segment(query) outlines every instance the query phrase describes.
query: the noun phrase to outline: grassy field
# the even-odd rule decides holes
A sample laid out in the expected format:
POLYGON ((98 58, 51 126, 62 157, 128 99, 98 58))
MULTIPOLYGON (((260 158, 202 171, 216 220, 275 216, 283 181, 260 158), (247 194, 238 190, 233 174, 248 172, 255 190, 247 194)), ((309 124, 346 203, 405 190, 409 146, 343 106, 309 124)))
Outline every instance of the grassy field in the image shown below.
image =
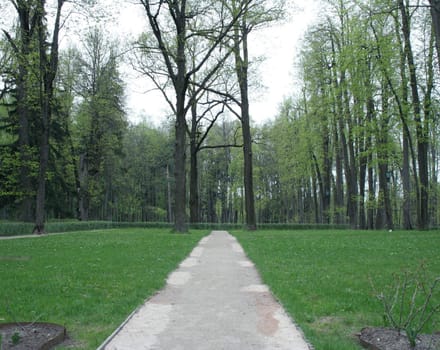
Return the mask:
MULTIPOLYGON (((248 255, 255 263, 263 279, 299 325, 316 350, 346 350, 361 349, 353 335, 366 326, 383 326, 383 308, 375 296, 370 279, 378 291, 386 291, 388 285, 393 284, 393 274, 400 273, 408 269, 414 271, 424 262, 429 281, 440 275, 440 231, 412 232, 383 232, 348 231, 284 231, 232 232, 238 239, 248 255)), ((426 331, 440 331, 438 316, 436 321, 430 323, 426 331)), ((436 295, 437 302, 440 302, 439 286, 436 295)))
POLYGON ((192 235, 171 235, 168 229, 128 229, 81 232, 42 237, 0 241, 0 322, 28 321, 51 322, 64 325, 81 349, 96 349, 131 312, 149 296, 164 285, 165 278, 192 249, 207 231, 192 231, 192 235))

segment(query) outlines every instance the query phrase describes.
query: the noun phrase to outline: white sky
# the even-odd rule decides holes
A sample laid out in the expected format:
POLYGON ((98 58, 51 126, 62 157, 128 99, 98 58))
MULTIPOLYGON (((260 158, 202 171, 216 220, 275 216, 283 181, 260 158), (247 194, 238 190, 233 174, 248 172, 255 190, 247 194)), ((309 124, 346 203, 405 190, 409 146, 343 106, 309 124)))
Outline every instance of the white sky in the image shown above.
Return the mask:
MULTIPOLYGON (((260 76, 257 80, 266 88, 251 92, 250 109, 252 120, 257 123, 263 123, 274 118, 278 111, 278 107, 285 97, 291 96, 294 89, 294 73, 295 57, 300 47, 301 40, 308 26, 315 18, 317 12, 317 0, 295 0, 295 4, 300 8, 291 14, 291 20, 287 23, 278 25, 252 32, 249 38, 250 56, 264 56, 265 60, 260 65, 260 76)), ((129 110, 128 115, 130 120, 136 123, 143 119, 159 124, 166 119, 166 115, 170 113, 167 105, 161 94, 156 91, 151 91, 150 85, 147 78, 138 76, 131 68, 125 68, 124 73, 128 82, 127 87, 127 106, 129 110)), ((146 25, 142 7, 134 5, 122 8, 120 14, 116 33, 134 37, 139 34, 146 25)))
MULTIPOLYGON (((256 91, 251 91, 250 102, 251 117, 254 122, 261 123, 272 119, 276 116, 280 104, 284 98, 292 95, 295 90, 294 84, 295 80, 294 71, 296 57, 301 44, 301 40, 308 26, 315 20, 318 6, 318 0, 292 0, 297 7, 291 12, 291 18, 288 22, 252 32, 249 38, 249 48, 251 56, 259 57, 264 56, 265 60, 260 65, 259 71, 260 75, 256 80, 264 87, 256 91)), ((140 77, 131 67, 125 66, 122 73, 127 85, 126 93, 127 97, 128 118, 135 123, 145 119, 159 125, 170 113, 168 107, 162 95, 156 91, 151 91, 151 84, 146 77, 140 77)), ((123 44, 135 39, 139 34, 146 29, 146 22, 143 8, 139 5, 131 4, 127 1, 104 0, 102 3, 109 13, 113 13, 113 19, 106 25, 109 32, 125 41, 123 44)))

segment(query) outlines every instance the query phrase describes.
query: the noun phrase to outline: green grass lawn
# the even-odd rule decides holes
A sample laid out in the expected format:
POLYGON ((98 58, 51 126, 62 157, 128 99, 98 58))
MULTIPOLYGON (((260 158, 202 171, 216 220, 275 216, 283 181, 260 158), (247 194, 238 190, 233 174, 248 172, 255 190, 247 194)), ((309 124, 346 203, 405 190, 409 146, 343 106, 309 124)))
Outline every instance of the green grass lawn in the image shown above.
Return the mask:
POLYGON ((51 322, 64 325, 81 349, 96 349, 125 319, 128 315, 148 297, 164 286, 166 276, 187 256, 195 245, 208 231, 194 231, 189 235, 170 234, 168 229, 113 229, 115 230, 80 232, 34 238, 10 240, 0 240, 0 322, 28 321, 51 322))
MULTIPOLYGON (((414 271, 424 262, 429 281, 440 275, 440 231, 409 232, 337 231, 321 231, 285 231, 231 232, 236 236, 246 252, 256 265, 263 279, 299 325, 316 350, 342 350, 361 349, 353 335, 366 326, 383 326, 383 308, 375 296, 370 279, 378 291, 386 290, 386 286, 393 284, 393 274, 409 269, 414 271)), ((430 323, 426 331, 440 331, 439 317, 430 323)), ((436 292, 437 303, 440 302, 440 291, 436 292)))

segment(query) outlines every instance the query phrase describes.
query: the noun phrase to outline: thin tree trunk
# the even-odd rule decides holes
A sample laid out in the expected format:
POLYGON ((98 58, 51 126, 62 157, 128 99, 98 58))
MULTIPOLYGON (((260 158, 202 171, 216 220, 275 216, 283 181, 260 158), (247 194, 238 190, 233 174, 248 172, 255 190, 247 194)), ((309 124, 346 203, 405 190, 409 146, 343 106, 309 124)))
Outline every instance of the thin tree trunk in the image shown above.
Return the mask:
POLYGON ((174 221, 173 204, 172 190, 170 173, 169 166, 168 164, 166 168, 167 188, 167 214, 168 222, 170 222, 170 223, 174 221))
POLYGON ((411 207, 411 195, 410 172, 410 168, 409 145, 408 138, 405 131, 403 133, 403 154, 402 175, 401 173, 402 178, 403 198, 403 228, 407 230, 412 230, 411 207))
MULTIPOLYGON (((315 209, 315 219, 316 223, 329 223, 326 221, 324 221, 324 215, 323 210, 324 212, 325 191, 324 185, 319 166, 316 156, 312 152, 312 157, 314 166, 315 168, 316 179, 317 180, 313 179, 313 183, 315 187, 316 186, 316 182, 317 181, 320 194, 320 199, 319 204, 318 206, 318 201, 316 197, 315 204, 316 202, 315 209)), ((315 178, 315 175, 312 177, 315 178)), ((313 192, 316 193, 316 190, 313 192)))
POLYGON ((78 184, 79 182, 78 191, 78 200, 79 220, 83 221, 87 221, 89 218, 89 192, 88 179, 89 175, 88 166, 88 160, 87 153, 81 153, 79 157, 79 165, 78 184))
POLYGON ((367 156, 363 154, 360 158, 359 167, 360 167, 359 172, 359 191, 360 195, 359 210, 359 228, 362 229, 366 229, 367 227, 366 219, 365 200, 365 187, 366 183, 367 161, 367 156))
POLYGON ((331 179, 332 163, 332 159, 330 153, 330 141, 329 136, 330 134, 326 124, 324 129, 323 150, 323 171, 322 180, 323 184, 322 193, 322 223, 329 224, 330 222, 330 213, 331 191, 331 179))
POLYGON ((190 214, 190 223, 197 223, 200 221, 199 206, 198 171, 198 144, 197 129, 198 125, 197 120, 197 106, 195 100, 191 106, 192 119, 190 135, 190 196, 189 200, 190 214))
POLYGON ((345 217, 342 211, 344 207, 343 172, 343 160, 341 154, 341 146, 339 138, 338 133, 335 126, 334 136, 335 148, 335 167, 336 165, 335 193, 334 197, 335 199, 334 203, 335 211, 335 221, 337 224, 341 224, 345 223, 345 217))
POLYGON ((374 210, 372 204, 376 201, 374 171, 372 163, 373 163, 373 157, 371 153, 368 157, 368 195, 367 218, 367 228, 370 229, 374 229, 374 210))

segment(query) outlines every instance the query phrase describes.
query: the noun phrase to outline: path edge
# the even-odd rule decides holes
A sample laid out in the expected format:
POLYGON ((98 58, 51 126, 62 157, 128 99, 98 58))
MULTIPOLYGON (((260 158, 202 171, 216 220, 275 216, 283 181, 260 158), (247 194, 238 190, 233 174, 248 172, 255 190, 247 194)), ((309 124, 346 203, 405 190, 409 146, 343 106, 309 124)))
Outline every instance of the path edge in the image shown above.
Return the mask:
MULTIPOLYGON (((105 350, 106 347, 133 317, 143 308, 146 303, 163 290, 166 286, 168 277, 175 271, 179 268, 180 264, 189 256, 191 255, 192 250, 177 266, 177 267, 170 272, 165 279, 165 283, 163 287, 158 290, 150 296, 144 300, 144 302, 136 307, 136 309, 130 313, 124 321, 112 332, 96 350, 105 350)), ((206 237, 210 235, 214 231, 212 231, 200 239, 193 249, 199 246, 200 242, 206 237)))

